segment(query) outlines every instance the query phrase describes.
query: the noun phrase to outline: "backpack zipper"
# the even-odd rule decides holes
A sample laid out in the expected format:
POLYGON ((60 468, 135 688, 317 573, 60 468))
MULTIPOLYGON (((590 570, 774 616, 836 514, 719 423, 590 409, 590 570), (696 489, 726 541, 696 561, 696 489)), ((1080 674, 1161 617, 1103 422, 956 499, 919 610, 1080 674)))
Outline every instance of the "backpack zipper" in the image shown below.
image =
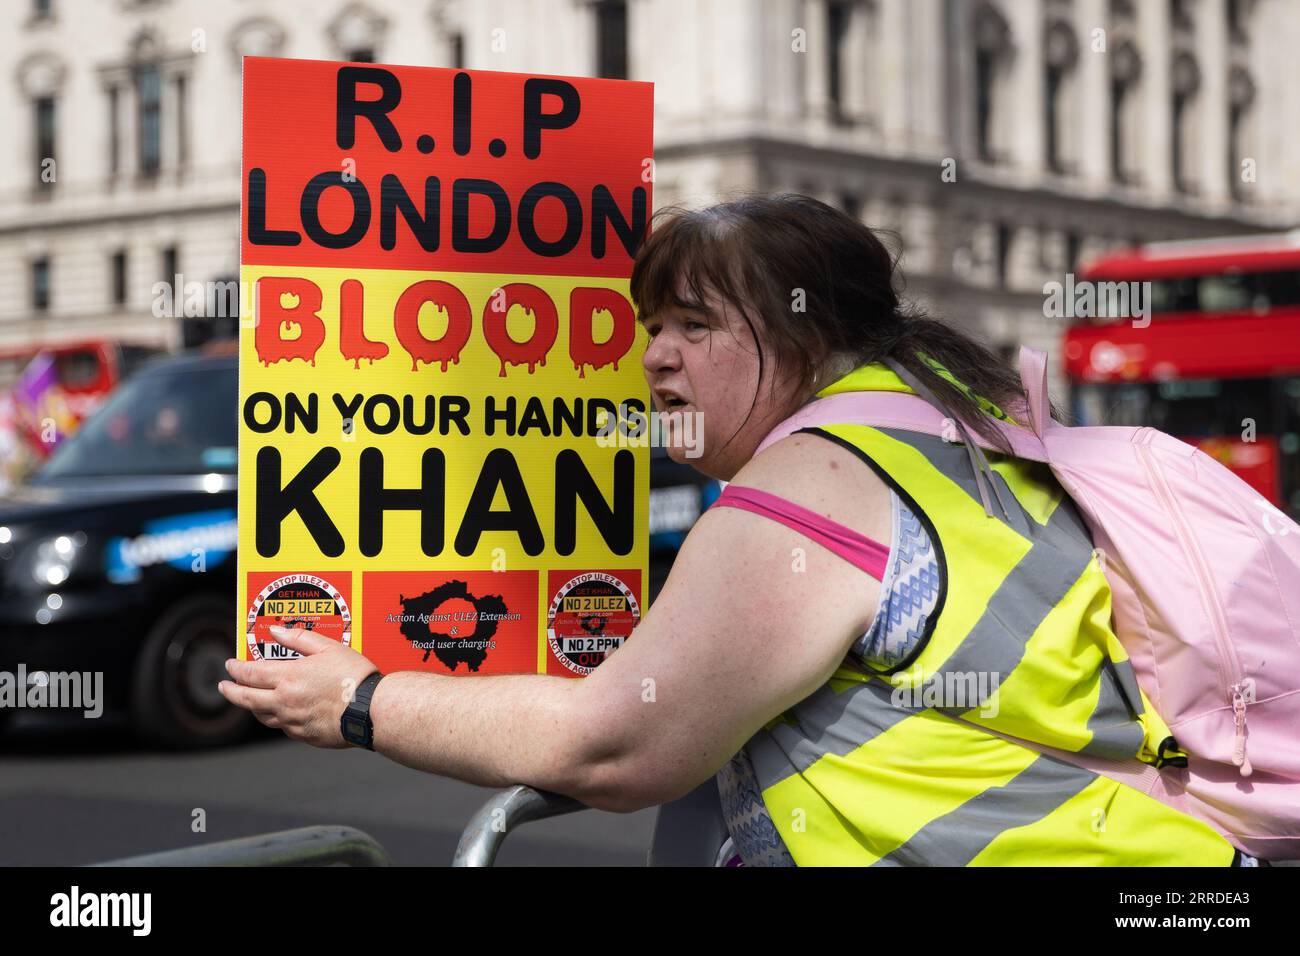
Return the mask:
POLYGON ((1155 430, 1146 427, 1140 431, 1143 442, 1135 444, 1140 459, 1161 502, 1172 521, 1184 550, 1191 557, 1202 595, 1210 612, 1211 630, 1218 649, 1220 661, 1230 672, 1226 677, 1220 667, 1222 688, 1233 709, 1235 734, 1232 758, 1242 777, 1251 777, 1252 767, 1246 752, 1246 696, 1243 692, 1242 671, 1240 660, 1227 635, 1226 618, 1213 585, 1213 578, 1208 565, 1149 447, 1149 439, 1155 430))

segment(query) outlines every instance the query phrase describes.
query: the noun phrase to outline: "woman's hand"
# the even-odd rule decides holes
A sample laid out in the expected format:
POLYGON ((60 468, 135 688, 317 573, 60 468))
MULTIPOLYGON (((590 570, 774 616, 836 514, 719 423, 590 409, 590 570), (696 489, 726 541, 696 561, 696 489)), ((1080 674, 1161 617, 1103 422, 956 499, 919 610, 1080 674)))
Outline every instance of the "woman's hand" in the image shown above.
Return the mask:
POLYGON ((289 736, 323 748, 343 748, 349 746, 341 736, 340 719, 360 683, 379 669, 364 656, 340 643, 305 630, 271 627, 271 633, 279 644, 300 653, 303 657, 288 661, 253 661, 227 660, 226 667, 233 681, 221 681, 217 688, 231 703, 249 710, 266 726, 282 730, 289 736))

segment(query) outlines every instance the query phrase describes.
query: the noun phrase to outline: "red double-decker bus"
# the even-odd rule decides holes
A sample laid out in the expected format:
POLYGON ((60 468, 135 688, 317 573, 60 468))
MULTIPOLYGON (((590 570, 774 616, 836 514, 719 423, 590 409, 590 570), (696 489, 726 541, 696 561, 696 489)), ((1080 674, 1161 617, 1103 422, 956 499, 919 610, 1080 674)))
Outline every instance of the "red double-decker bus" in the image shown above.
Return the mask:
POLYGON ((1150 314, 1134 318, 1082 321, 1068 330, 1064 344, 1065 370, 1071 386, 1071 409, 1078 424, 1150 425, 1191 442, 1216 457, 1277 506, 1300 519, 1300 230, 1288 234, 1156 244, 1106 256, 1087 265, 1078 278, 1093 284, 1139 282, 1150 314))

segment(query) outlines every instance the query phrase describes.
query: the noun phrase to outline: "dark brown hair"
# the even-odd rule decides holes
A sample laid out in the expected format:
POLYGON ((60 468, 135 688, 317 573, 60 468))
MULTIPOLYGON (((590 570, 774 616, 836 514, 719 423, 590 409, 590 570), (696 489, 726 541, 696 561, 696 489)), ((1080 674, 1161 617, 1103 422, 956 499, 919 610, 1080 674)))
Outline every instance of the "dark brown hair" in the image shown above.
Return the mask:
POLYGON ((773 346, 777 373, 791 373, 802 395, 812 390, 816 372, 832 355, 849 355, 860 365, 892 358, 928 386, 962 422, 1003 449, 1009 449, 973 396, 980 396, 1014 415, 1025 399, 1018 376, 992 351, 965 332, 899 302, 901 282, 896 259, 872 229, 839 210, 806 195, 750 196, 694 211, 671 206, 655 214, 650 234, 638 251, 631 279, 631 295, 642 320, 669 306, 701 311, 711 292, 738 307, 758 343, 760 377, 766 358, 754 316, 759 316, 765 340, 773 346), (925 358, 944 367, 968 392, 950 383, 925 358))

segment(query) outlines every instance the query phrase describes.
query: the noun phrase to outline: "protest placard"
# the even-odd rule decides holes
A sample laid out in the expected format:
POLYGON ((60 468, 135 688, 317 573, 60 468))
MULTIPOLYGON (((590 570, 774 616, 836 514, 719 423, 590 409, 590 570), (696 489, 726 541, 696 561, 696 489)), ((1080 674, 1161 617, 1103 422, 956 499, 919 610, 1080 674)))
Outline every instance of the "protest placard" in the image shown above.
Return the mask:
POLYGON ((628 275, 651 210, 652 86, 636 82, 264 58, 244 59, 242 282, 252 309, 240 332, 239 657, 293 657, 269 636, 272 624, 305 627, 359 649, 383 670, 585 675, 626 640, 642 615, 647 562, 648 394, 639 364, 644 344, 628 295, 628 275), (601 440, 615 424, 627 440, 601 440))

